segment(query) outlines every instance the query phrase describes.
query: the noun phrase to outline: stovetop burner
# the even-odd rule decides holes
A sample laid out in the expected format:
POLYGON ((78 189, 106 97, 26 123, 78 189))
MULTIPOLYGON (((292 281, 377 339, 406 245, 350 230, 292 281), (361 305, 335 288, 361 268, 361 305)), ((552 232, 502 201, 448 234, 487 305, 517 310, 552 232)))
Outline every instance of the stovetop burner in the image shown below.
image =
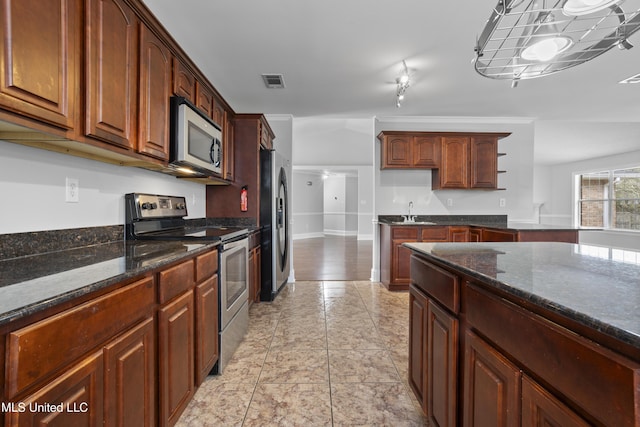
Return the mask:
POLYGON ((248 232, 247 228, 214 226, 194 227, 189 227, 188 222, 183 218, 187 216, 187 205, 185 197, 156 195, 136 193, 125 194, 125 231, 127 239, 136 240, 202 240, 228 242, 246 237, 248 232))

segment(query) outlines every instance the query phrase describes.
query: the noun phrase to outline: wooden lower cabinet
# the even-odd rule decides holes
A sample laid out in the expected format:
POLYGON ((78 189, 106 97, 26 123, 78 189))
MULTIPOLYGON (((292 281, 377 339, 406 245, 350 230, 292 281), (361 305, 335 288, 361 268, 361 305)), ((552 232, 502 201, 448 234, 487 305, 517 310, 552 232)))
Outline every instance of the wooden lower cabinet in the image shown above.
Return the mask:
POLYGON ((195 325, 195 375, 196 387, 201 384, 212 369, 218 360, 219 356, 218 315, 218 304, 219 300, 218 291, 218 276, 217 274, 195 287, 195 314, 196 318, 195 325))
POLYGON ((497 351, 472 332, 467 331, 465 338, 463 393, 463 423, 464 427, 479 426, 485 426, 506 427, 519 425, 520 416, 520 383, 521 371, 497 351))
POLYGON ((409 383, 431 423, 438 426, 457 426, 457 385, 458 323, 457 319, 424 295, 421 291, 412 285, 409 292, 410 298, 409 364, 409 383))
POLYGON ((426 400, 427 360, 426 354, 427 344, 427 306, 428 302, 427 297, 413 286, 410 286, 409 295, 409 316, 410 320, 409 329, 409 358, 408 375, 409 383, 417 398, 424 410, 427 406, 426 400))
POLYGON ((105 407, 104 426, 111 427, 132 425, 143 426, 155 426, 156 403, 155 340, 155 324, 153 318, 147 318, 129 331, 114 340, 104 348, 105 374, 105 407))
POLYGON ((409 345, 409 383, 431 424, 439 426, 490 426, 505 427, 516 426, 531 427, 636 426, 640 425, 639 397, 637 379, 640 374, 640 363, 607 347, 608 341, 596 342, 588 338, 564 325, 556 324, 552 315, 547 317, 499 294, 490 286, 485 286, 463 272, 412 254, 411 267, 409 345), (451 304, 451 296, 460 295, 460 304, 451 304), (448 275, 455 275, 458 280, 443 280, 448 275))
POLYGON ((103 399, 104 363, 102 351, 98 351, 87 357, 35 392, 16 402, 15 410, 6 413, 6 427, 23 426, 57 427, 80 426, 99 427, 103 425, 104 411, 103 399), (53 409, 43 405, 57 405, 53 409), (24 410, 20 410, 19 404, 24 404, 24 410))
POLYGON ((428 300, 427 318, 427 387, 426 391, 427 413, 432 424, 441 427, 457 427, 457 412, 458 352, 458 321, 455 317, 448 313, 432 300, 428 300))
POLYGON ((163 306, 158 311, 158 353, 159 375, 159 410, 161 426, 170 426, 175 424, 195 392, 194 377, 194 292, 189 290, 163 306))
POLYGON ((528 377, 524 376, 522 380, 522 418, 521 423, 522 427, 586 427, 591 425, 581 418, 547 391, 528 377))
POLYGON ((249 286, 250 290, 249 301, 250 304, 260 301, 261 283, 261 251, 260 246, 254 248, 249 251, 249 286))

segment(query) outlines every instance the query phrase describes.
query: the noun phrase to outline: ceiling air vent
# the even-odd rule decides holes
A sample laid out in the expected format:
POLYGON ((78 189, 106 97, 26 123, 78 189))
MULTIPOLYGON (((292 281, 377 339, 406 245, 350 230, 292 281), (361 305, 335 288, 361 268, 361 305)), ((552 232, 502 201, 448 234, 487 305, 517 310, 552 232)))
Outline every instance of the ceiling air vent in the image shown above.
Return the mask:
POLYGON ((262 77, 265 84, 267 88, 284 88, 285 86, 282 74, 262 74, 262 77))
POLYGON ((627 83, 631 84, 636 83, 640 83, 640 74, 637 74, 620 81, 619 83, 622 84, 627 84, 627 83))

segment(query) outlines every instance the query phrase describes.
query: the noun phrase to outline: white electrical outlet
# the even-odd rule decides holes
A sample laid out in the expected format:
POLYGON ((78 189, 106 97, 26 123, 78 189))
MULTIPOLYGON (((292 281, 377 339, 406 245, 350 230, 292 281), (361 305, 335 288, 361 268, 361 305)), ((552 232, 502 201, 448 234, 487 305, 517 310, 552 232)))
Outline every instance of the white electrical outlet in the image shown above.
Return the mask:
POLYGON ((446 200, 446 204, 448 207, 452 207, 453 205, 453 199, 449 198, 446 200))
POLYGON ((499 206, 501 207, 505 207, 506 205, 506 199, 504 198, 500 198, 499 201, 499 206))
POLYGON ((79 180, 75 178, 70 178, 66 177, 65 194, 65 201, 68 202, 75 203, 79 202, 79 180))

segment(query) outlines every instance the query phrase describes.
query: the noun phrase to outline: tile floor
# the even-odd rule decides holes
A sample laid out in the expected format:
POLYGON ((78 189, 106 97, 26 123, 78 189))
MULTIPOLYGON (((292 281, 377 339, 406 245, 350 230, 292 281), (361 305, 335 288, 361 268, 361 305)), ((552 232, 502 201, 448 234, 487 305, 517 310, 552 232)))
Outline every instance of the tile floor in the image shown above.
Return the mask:
POLYGON ((417 426, 428 425, 407 382, 408 350, 408 293, 389 293, 382 285, 365 281, 359 282, 336 281, 332 282, 299 282, 287 284, 273 303, 254 304, 250 311, 249 332, 221 376, 209 376, 201 386, 178 422, 178 426, 417 426))

